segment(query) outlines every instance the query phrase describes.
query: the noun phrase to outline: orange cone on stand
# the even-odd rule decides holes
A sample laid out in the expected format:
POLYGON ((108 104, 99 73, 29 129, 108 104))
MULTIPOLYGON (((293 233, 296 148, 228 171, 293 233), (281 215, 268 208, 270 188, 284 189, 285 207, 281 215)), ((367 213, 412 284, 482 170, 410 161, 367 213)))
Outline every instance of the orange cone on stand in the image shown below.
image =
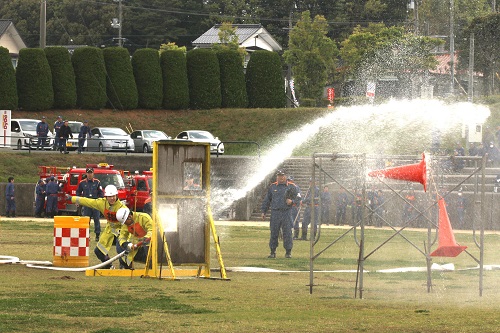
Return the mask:
POLYGON ((425 158, 425 154, 422 154, 422 160, 420 163, 395 167, 372 171, 367 174, 371 177, 383 177, 393 179, 403 180, 417 182, 421 183, 424 187, 424 191, 426 191, 427 184, 427 180, 426 171, 427 173, 425 158))
POLYGON ((430 256, 443 257, 455 257, 462 252, 468 247, 466 246, 461 246, 456 243, 447 212, 444 199, 442 198, 438 200, 439 210, 438 235, 438 247, 435 251, 430 254, 430 256))

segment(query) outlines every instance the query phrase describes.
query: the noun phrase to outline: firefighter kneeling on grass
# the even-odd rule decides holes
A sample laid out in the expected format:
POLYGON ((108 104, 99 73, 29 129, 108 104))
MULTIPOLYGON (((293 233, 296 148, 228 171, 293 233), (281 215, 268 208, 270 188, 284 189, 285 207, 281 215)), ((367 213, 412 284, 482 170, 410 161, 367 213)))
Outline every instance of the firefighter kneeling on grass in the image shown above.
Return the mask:
POLYGON ((150 240, 152 236, 152 219, 148 214, 136 212, 132 213, 125 206, 117 211, 116 216, 118 221, 123 224, 118 240, 120 248, 117 245, 117 252, 127 251, 128 255, 120 258, 120 268, 133 269, 132 264, 134 260, 142 262, 145 262, 148 254, 150 240))
MULTIPOLYGON (((119 236, 122 225, 116 218, 116 213, 121 207, 126 207, 118 198, 118 189, 113 185, 106 185, 104 192, 104 198, 100 198, 96 199, 92 198, 87 198, 76 196, 66 195, 67 200, 71 200, 72 203, 99 210, 107 220, 107 224, 105 228, 101 233, 98 243, 94 251, 98 259, 104 262, 110 259, 109 255, 109 251, 115 239, 119 236)), ((118 242, 116 242, 117 253, 121 253, 118 242)), ((113 268, 110 263, 103 268, 113 268)))

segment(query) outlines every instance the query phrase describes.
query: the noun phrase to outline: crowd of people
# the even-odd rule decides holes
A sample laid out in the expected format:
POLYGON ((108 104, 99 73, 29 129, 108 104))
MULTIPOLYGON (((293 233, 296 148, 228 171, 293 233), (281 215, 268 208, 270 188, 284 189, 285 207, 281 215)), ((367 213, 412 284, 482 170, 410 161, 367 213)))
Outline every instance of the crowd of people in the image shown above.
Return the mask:
MULTIPOLYGON (((67 142, 69 138, 73 138, 74 132, 73 134, 68 120, 63 120, 62 116, 58 116, 53 126, 54 136, 53 149, 61 152, 59 153, 69 154, 67 147, 67 142)), ((37 125, 36 130, 36 134, 38 139, 37 144, 37 150, 41 150, 50 144, 49 139, 49 133, 50 129, 45 116, 43 116, 41 120, 37 125)), ((84 145, 87 139, 91 137, 91 133, 89 124, 87 120, 85 120, 80 128, 78 135, 78 147, 77 151, 79 155, 82 153, 84 145)))

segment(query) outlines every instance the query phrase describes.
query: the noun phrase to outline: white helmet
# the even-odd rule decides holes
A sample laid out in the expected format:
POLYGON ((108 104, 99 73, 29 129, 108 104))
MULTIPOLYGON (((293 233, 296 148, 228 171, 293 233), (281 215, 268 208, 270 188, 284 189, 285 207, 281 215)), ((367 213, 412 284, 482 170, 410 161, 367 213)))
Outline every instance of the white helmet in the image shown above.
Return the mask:
POLYGON ((108 185, 105 187, 104 196, 109 196, 118 195, 118 191, 116 187, 117 186, 112 185, 108 185))
POLYGON ((130 213, 130 211, 129 209, 125 207, 120 207, 116 213, 116 217, 118 221, 122 224, 124 224, 128 217, 130 213))

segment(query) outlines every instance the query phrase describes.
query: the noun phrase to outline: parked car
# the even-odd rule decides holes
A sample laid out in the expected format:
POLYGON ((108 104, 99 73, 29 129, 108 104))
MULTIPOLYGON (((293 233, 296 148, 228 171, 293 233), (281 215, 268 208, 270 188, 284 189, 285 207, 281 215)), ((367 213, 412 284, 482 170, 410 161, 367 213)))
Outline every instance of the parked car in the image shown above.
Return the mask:
MULTIPOLYGON (((74 150, 78 149, 78 136, 81 126, 83 126, 83 123, 78 121, 68 121, 68 124, 70 128, 73 135, 73 138, 69 138, 66 143, 68 151, 69 150, 74 150)), ((88 138, 87 139, 84 144, 83 148, 86 150, 88 138)), ((55 132, 54 135, 55 137, 55 132)))
MULTIPOLYGON (((11 145, 19 150, 25 148, 29 148, 31 144, 31 149, 36 149, 37 143, 38 143, 36 131, 37 124, 41 121, 40 120, 32 119, 11 119, 11 145)), ((52 149, 53 141, 53 134, 49 131, 46 145, 44 149, 48 150, 52 149)))
POLYGON ((153 151, 153 142, 161 140, 168 140, 172 138, 160 130, 136 130, 130 134, 130 136, 134 142, 135 147, 135 151, 139 152, 148 153, 153 151))
POLYGON ((206 131, 198 130, 190 130, 181 132, 176 136, 175 140, 186 140, 196 142, 206 142, 210 143, 210 152, 216 154, 216 153, 220 154, 224 154, 224 146, 218 138, 213 136, 210 132, 206 131))
POLYGON ((87 151, 124 151, 126 150, 132 152, 134 151, 134 142, 127 133, 123 130, 119 128, 111 127, 95 127, 91 129, 91 138, 87 140, 87 151))

